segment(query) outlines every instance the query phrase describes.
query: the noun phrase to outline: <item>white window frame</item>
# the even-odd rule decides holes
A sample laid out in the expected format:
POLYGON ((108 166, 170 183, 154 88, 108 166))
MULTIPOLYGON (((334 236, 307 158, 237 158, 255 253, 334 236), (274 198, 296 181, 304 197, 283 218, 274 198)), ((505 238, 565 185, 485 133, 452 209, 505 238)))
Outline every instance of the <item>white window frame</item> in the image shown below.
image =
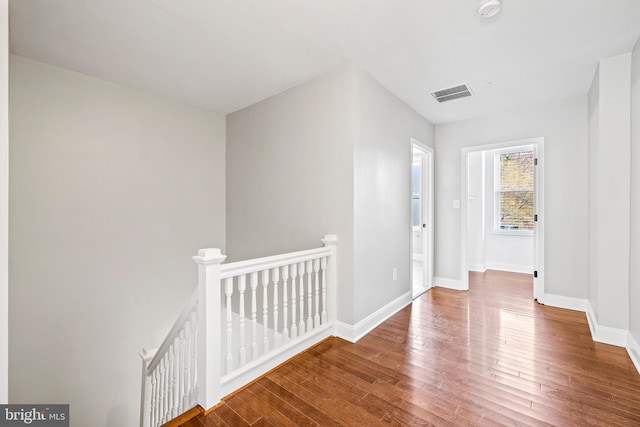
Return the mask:
MULTIPOLYGON (((502 149, 494 150, 493 154, 494 184, 493 182, 494 212, 493 216, 494 220, 493 233, 495 234, 519 236, 533 236, 533 230, 511 229, 504 229, 500 228, 500 199, 499 195, 501 191, 500 188, 501 178, 500 155, 528 151, 532 151, 535 159, 536 153, 535 146, 531 145, 523 145, 525 146, 510 147, 502 149)), ((533 191, 535 201, 535 187, 533 191)))

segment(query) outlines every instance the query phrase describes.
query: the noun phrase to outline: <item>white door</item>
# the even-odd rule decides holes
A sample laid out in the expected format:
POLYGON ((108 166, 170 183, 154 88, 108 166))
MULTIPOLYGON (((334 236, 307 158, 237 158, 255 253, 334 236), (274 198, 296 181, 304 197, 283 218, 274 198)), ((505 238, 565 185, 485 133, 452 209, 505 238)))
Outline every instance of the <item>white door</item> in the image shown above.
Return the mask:
POLYGON ((433 254, 433 153, 429 148, 413 143, 411 200, 412 220, 411 226, 412 240, 412 290, 414 298, 432 287, 433 254))

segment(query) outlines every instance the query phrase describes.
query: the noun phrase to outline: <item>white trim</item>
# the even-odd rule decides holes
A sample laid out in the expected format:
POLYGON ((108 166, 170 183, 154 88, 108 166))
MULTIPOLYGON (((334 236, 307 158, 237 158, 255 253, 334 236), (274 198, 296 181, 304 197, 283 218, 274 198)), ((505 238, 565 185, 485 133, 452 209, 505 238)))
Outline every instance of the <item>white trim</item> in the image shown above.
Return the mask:
POLYGON ((627 330, 598 325, 597 317, 589 301, 587 301, 586 314, 593 340, 602 343, 623 347, 627 346, 629 333, 627 330))
POLYGON ((640 374, 640 345, 635 339, 632 333, 629 333, 628 336, 626 348, 629 355, 637 370, 640 374))
POLYGON ((560 308, 584 312, 586 316, 593 341, 626 348, 628 353, 639 374, 640 372, 640 346, 629 331, 621 329, 603 326, 598 324, 596 315, 590 303, 587 299, 576 298, 552 294, 545 294, 545 305, 560 308))
MULTIPOLYGON (((500 217, 500 199, 497 195, 503 191, 500 189, 501 177, 501 166, 497 166, 500 164, 500 155, 507 154, 525 152, 533 152, 534 160, 536 157, 536 150, 534 145, 524 145, 522 146, 511 146, 499 149, 492 150, 493 158, 493 172, 494 176, 493 185, 493 228, 492 232, 495 234, 499 234, 525 236, 533 236, 533 230, 519 230, 501 229, 499 217, 500 217)), ((535 169, 533 169, 533 173, 535 174, 535 169)), ((535 186, 534 188, 534 196, 535 194, 535 186)))
POLYGON ((295 356, 332 335, 333 325, 327 324, 298 339, 295 340, 280 348, 280 351, 269 353, 249 363, 242 368, 233 372, 232 374, 221 377, 221 397, 226 396, 239 389, 295 356))
POLYGON ((468 283, 466 288, 462 280, 451 279, 439 277, 435 277, 435 286, 449 289, 458 290, 468 290, 468 283))
POLYGON ((469 271, 477 272, 482 273, 486 272, 487 268, 488 269, 486 265, 484 264, 469 264, 469 271))
POLYGON ((491 263, 487 263, 486 269, 493 270, 503 271, 517 273, 529 274, 533 274, 533 267, 530 265, 515 265, 511 264, 491 263))
POLYGON ((564 295, 549 294, 545 294, 544 299, 545 305, 558 308, 573 310, 582 312, 586 312, 587 304, 587 300, 585 299, 563 296, 564 295))
MULTIPOLYGON (((422 229, 423 237, 427 235, 428 239, 426 251, 428 258, 427 262, 423 264, 423 287, 429 289, 433 287, 434 279, 434 251, 435 245, 434 240, 435 236, 434 219, 435 191, 435 153, 433 148, 412 137, 410 139, 410 165, 413 165, 413 154, 414 148, 421 150, 425 153, 428 161, 428 210, 427 229, 422 229), (425 269, 429 274, 424 274, 425 269)), ((413 266, 411 262, 410 268, 411 286, 413 289, 413 266)), ((410 250, 413 254, 413 234, 410 243, 410 250)), ((420 294, 421 289, 412 290, 415 295, 420 294)), ((412 194, 411 184, 409 190, 409 195, 412 194)), ((410 179, 410 185, 412 180, 410 179)))
POLYGON ((412 292, 407 292, 368 316, 354 325, 352 325, 337 321, 335 325, 334 335, 350 342, 355 343, 371 331, 389 318, 412 302, 412 292))
POLYGON ((423 254, 412 253, 412 259, 415 261, 422 261, 423 259, 423 254))
POLYGON ((432 288, 422 285, 424 286, 417 287, 419 288, 413 290, 412 295, 413 300, 414 300, 432 288))

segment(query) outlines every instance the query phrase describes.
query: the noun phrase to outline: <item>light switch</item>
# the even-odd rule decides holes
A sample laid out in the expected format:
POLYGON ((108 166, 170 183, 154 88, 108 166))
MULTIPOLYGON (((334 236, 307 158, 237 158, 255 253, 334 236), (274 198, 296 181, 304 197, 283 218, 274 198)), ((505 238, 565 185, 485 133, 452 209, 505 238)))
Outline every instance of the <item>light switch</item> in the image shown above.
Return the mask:
POLYGON ((460 207, 460 200, 453 200, 453 208, 455 209, 459 209, 460 207))

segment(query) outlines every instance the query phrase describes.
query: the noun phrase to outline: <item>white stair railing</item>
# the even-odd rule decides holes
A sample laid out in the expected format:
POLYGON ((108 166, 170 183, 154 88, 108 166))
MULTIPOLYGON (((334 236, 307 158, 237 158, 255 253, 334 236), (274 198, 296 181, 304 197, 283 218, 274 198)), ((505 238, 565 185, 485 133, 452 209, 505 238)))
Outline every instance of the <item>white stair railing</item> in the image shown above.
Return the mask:
POLYGON ((227 264, 222 264, 226 257, 217 249, 201 249, 193 259, 198 265, 198 289, 157 351, 143 351, 141 427, 156 427, 197 406, 207 410, 216 405, 222 397, 247 384, 298 353, 332 335, 336 316, 337 277, 336 272, 337 238, 328 234, 322 241, 324 246, 320 248, 227 264))

